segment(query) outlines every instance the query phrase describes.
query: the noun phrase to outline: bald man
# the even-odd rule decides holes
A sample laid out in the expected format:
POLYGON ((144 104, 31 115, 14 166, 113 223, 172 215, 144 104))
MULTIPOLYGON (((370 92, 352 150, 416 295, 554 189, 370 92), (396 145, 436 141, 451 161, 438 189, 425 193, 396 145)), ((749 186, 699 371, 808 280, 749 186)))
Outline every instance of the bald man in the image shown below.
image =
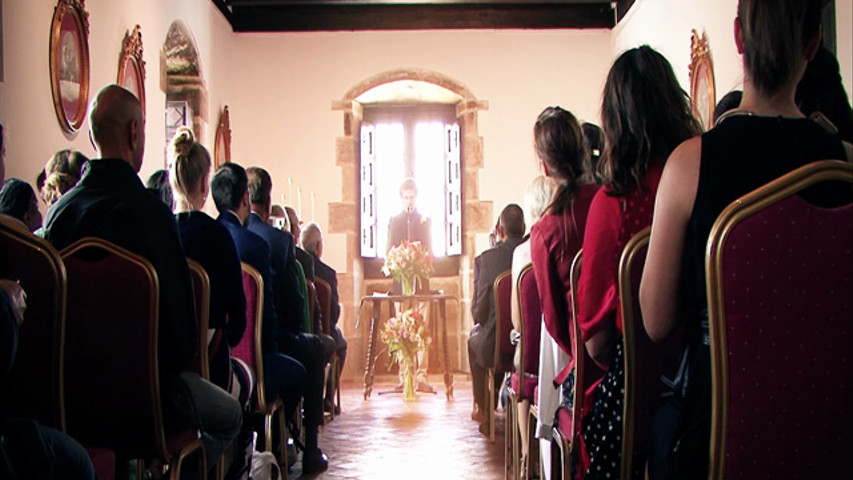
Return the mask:
POLYGON ((137 175, 142 165, 145 139, 144 128, 145 124, 140 103, 132 93, 116 85, 110 85, 100 91, 92 104, 89 119, 91 136, 100 157, 89 161, 79 183, 48 210, 44 236, 59 250, 86 236, 100 237, 150 260, 158 275, 160 290, 159 321, 159 368, 163 407, 168 420, 179 426, 201 427, 209 467, 213 467, 220 456, 241 429, 242 413, 238 402, 217 386, 186 370, 198 348, 192 286, 187 264, 174 218, 168 208, 157 198, 149 193, 137 175))

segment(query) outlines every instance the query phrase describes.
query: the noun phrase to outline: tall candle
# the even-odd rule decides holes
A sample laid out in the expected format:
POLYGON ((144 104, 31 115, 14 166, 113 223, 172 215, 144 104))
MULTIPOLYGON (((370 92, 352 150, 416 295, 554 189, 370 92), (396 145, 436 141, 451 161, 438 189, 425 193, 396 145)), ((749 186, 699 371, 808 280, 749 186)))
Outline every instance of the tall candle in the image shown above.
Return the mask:
POLYGON ((297 187, 297 211, 299 216, 301 217, 303 216, 302 211, 302 202, 301 191, 301 187, 297 187))
POLYGON ((287 198, 288 202, 292 201, 293 196, 292 195, 292 178, 290 177, 288 177, 288 193, 287 198))
POLYGON ((312 190, 312 192, 310 192, 311 212, 311 221, 315 221, 316 217, 315 216, 315 194, 312 190))

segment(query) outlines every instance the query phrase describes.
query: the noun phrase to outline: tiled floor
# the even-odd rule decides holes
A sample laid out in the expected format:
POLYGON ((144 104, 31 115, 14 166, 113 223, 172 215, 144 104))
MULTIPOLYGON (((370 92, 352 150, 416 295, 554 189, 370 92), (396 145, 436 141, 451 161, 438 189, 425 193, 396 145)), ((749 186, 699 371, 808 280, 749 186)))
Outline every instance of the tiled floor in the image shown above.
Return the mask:
POLYGON ((496 418, 497 439, 494 444, 478 432, 476 423, 470 419, 472 402, 470 378, 456 374, 454 378, 454 398, 448 402, 444 394, 444 386, 439 376, 429 377, 438 394, 419 394, 416 402, 404 403, 398 394, 377 395, 379 391, 393 387, 397 377, 378 378, 371 397, 367 401, 363 400, 361 383, 351 382, 344 383, 342 393, 342 414, 326 425, 320 435, 320 446, 329 457, 330 469, 321 475, 303 476, 298 474, 299 463, 290 478, 334 480, 344 479, 409 480, 433 479, 468 480, 497 480, 503 478, 504 416, 499 412, 496 418))

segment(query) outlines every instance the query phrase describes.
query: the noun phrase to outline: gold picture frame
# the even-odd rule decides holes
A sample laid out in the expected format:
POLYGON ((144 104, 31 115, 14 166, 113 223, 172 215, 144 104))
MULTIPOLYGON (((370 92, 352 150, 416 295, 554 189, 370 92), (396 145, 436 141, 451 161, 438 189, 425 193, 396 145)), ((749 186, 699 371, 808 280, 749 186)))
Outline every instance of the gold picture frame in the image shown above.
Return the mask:
POLYGON ((222 165, 231 161, 231 138, 230 115, 228 106, 225 106, 222 111, 216 131, 215 137, 214 154, 214 168, 217 169, 222 165))
POLYGON ((84 7, 84 0, 59 0, 53 15, 49 46, 49 56, 51 87, 55 110, 61 128, 67 135, 73 135, 80 129, 86 117, 88 103, 90 72, 88 41, 88 15, 84 7))
POLYGON ((137 23, 132 32, 126 33, 122 43, 122 47, 118 65, 117 84, 125 88, 135 95, 140 102, 142 108, 143 116, 145 115, 145 63, 143 59, 143 47, 140 27, 137 23))
POLYGON ((693 114, 700 122, 705 130, 712 128, 716 98, 714 72, 712 59, 706 33, 703 31, 701 38, 694 28, 691 35, 690 92, 690 97, 693 114))

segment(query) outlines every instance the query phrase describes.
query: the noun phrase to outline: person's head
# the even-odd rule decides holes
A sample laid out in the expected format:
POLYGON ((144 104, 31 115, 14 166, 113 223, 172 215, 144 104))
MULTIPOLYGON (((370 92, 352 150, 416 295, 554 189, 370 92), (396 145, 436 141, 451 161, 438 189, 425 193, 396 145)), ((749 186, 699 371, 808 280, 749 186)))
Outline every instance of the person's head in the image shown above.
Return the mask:
POLYGON ((744 93, 740 90, 732 90, 724 95, 715 106, 714 115, 714 122, 715 124, 722 115, 731 110, 737 109, 741 102, 744 93))
POLYGON ((282 230, 289 232, 290 228, 287 215, 284 209, 281 205, 276 204, 271 206, 270 211, 270 215, 266 222, 282 230))
POLYGON ((738 52, 743 54, 744 79, 762 95, 769 97, 797 83, 804 72, 806 63, 814 54, 820 40, 821 11, 829 0, 739 0, 735 28, 735 38, 738 52))
POLYGON ((55 153, 46 163, 43 171, 45 175, 44 183, 40 188, 40 195, 45 204, 49 207, 59 199, 66 192, 76 185, 82 176, 83 170, 89 159, 79 151, 64 149, 55 153))
POLYGON ((524 211, 516 204, 508 204, 502 211, 499 218, 498 228, 499 234, 506 238, 521 238, 525 235, 526 228, 524 220, 524 211))
POLYGON ((405 178, 399 187, 399 192, 403 205, 403 210, 411 212, 416 209, 417 187, 413 178, 405 178))
POLYGON ((795 101, 799 110, 806 116, 810 116, 816 112, 823 114, 833 125, 837 129, 839 137, 843 140, 853 143, 853 112, 841 79, 839 63, 834 54, 821 44, 814 57, 808 64, 804 74, 797 87, 795 95, 795 101))
POLYGON ((211 167, 211 158, 206 148, 195 140, 191 129, 184 127, 179 127, 171 142, 171 154, 169 181, 174 192, 177 197, 180 209, 202 209, 209 192, 208 178, 211 167))
POLYGON ((544 213, 550 203, 556 191, 556 186, 550 178, 543 175, 540 175, 533 179, 528 186, 524 196, 524 205, 529 217, 531 225, 535 224, 544 213))
POLYGON ((293 208, 289 206, 285 206, 284 208, 288 219, 288 223, 290 227, 290 232, 293 237, 295 242, 299 242, 302 229, 301 225, 302 223, 299 218, 296 212, 293 208))
POLYGON ((574 197, 574 193, 578 185, 587 182, 587 170, 588 154, 585 144, 583 133, 579 123, 572 113, 559 107, 547 107, 538 117, 534 126, 534 144, 537 155, 541 161, 545 174, 553 179, 558 186, 558 190, 549 208, 550 212, 558 214, 570 208, 574 197))
POLYGON ((140 103, 136 97, 129 91, 117 85, 109 85, 100 91, 92 104, 89 117, 90 133, 101 158, 119 158, 129 163, 137 173, 141 169, 144 154, 145 134, 145 123, 140 103))
POLYGON ((633 189, 640 187, 650 165, 654 162, 663 163, 675 147, 685 140, 699 134, 702 128, 693 116, 687 96, 680 86, 667 59, 649 46, 645 45, 625 51, 615 61, 608 74, 604 89, 601 113, 605 137, 605 146, 599 168, 601 176, 611 195, 620 196, 633 189))
POLYGON ((302 230, 300 239, 300 243, 303 249, 315 255, 319 258, 322 256, 323 242, 322 232, 319 226, 316 222, 309 222, 302 230))
POLYGON ((173 191, 170 184, 169 173, 166 169, 162 169, 156 171, 147 178, 146 187, 171 210, 173 210, 175 205, 173 191))
POLYGON ((19 220, 25 224, 28 229, 32 232, 40 228, 42 223, 42 216, 39 210, 38 203, 35 193, 31 185, 24 181, 16 178, 11 178, 4 181, 0 195, 0 213, 8 215, 19 220))
POLYGON ((245 169, 236 163, 230 162, 224 164, 215 172, 211 181, 211 188, 213 197, 217 210, 221 213, 228 211, 232 211, 239 217, 242 222, 245 222, 249 214, 248 180, 245 169))
POLYGON ((247 169, 249 197, 252 211, 260 215, 262 219, 266 221, 270 215, 272 181, 270 175, 265 169, 258 167, 250 167, 247 169))
POLYGON ((585 143, 589 157, 587 172, 597 184, 601 184, 601 179, 596 173, 599 162, 605 146, 605 136, 603 130, 597 125, 585 121, 581 126, 583 132, 585 143))

